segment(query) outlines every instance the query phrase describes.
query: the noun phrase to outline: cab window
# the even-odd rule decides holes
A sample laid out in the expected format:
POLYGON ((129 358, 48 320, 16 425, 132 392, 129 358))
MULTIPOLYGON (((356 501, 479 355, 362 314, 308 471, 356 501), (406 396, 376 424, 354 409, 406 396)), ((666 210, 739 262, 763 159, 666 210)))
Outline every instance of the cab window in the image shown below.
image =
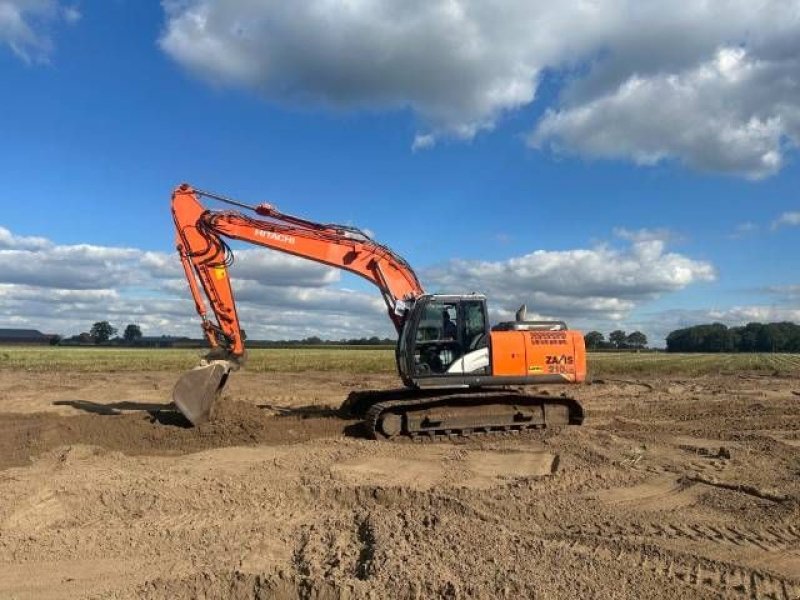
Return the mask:
POLYGON ((464 301, 464 308, 465 334, 464 344, 466 352, 484 347, 489 344, 486 338, 486 323, 485 304, 480 301, 464 301))
POLYGON ((432 301, 424 307, 417 326, 414 356, 414 372, 418 375, 444 375, 448 370, 463 354, 460 341, 460 316, 457 302, 432 301))
POLYGON ((430 302, 425 308, 418 325, 416 336, 416 342, 441 341, 457 341, 458 337, 458 317, 457 304, 453 303, 437 302, 430 302))

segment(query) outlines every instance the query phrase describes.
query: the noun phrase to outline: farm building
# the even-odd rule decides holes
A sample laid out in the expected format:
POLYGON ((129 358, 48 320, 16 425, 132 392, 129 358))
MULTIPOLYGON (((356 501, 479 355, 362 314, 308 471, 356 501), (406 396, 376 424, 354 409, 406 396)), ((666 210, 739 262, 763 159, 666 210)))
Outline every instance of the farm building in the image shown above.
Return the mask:
POLYGON ((0 344, 21 344, 44 345, 49 345, 56 336, 51 334, 44 334, 37 330, 29 329, 0 329, 0 344))

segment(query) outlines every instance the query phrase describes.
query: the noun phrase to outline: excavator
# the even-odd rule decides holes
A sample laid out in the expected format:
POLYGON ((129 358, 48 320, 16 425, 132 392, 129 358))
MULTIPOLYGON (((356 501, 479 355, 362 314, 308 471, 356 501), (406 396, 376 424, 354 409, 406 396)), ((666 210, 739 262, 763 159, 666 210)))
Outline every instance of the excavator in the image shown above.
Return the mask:
POLYGON ((173 389, 173 403, 193 425, 199 426, 213 417, 214 403, 222 391, 231 372, 243 367, 245 360, 245 334, 241 328, 229 274, 234 255, 225 239, 247 242, 355 273, 373 283, 380 291, 398 336, 395 352, 397 371, 405 387, 398 389, 351 393, 342 408, 362 419, 368 435, 376 440, 435 439, 477 435, 518 433, 524 430, 581 423, 584 415, 580 403, 564 394, 529 394, 525 389, 532 384, 580 383, 586 380, 586 356, 583 336, 560 321, 526 320, 524 304, 514 320, 490 326, 486 296, 477 293, 427 294, 410 265, 388 247, 375 241, 364 231, 352 226, 320 223, 283 213, 268 203, 252 205, 183 184, 174 189, 171 206, 176 232, 177 249, 210 351, 198 366, 182 375, 173 389), (214 211, 201 204, 201 197, 232 205, 234 209, 214 211))

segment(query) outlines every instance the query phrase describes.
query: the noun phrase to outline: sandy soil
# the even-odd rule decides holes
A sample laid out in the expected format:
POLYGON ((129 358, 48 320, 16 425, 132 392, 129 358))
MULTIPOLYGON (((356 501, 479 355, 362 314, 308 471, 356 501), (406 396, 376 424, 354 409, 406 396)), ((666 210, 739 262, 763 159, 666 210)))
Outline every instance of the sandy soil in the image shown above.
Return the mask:
POLYGON ((193 430, 165 405, 177 375, 166 373, 53 374, 0 372, 0 598, 464 598, 742 598, 784 600, 800 598, 800 381, 744 374, 729 378, 606 380, 575 391, 589 415, 584 426, 517 437, 431 444, 374 442, 361 438, 357 423, 336 415, 349 390, 394 386, 393 377, 319 374, 235 374, 214 422, 193 430))

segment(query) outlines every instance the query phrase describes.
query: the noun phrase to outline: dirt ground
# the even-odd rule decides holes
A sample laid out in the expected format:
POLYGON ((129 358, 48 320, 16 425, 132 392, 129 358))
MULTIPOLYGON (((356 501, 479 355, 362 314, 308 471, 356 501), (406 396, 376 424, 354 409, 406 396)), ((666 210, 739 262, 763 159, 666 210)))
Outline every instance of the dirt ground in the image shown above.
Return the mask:
POLYGON ((336 409, 351 390, 390 387, 397 382, 390 376, 311 374, 234 374, 214 422, 193 430, 166 405, 177 373, 123 373, 91 374, 0 371, 0 598, 618 598, 736 598, 786 600, 800 598, 800 380, 743 373, 725 378, 606 380, 574 390, 589 414, 584 426, 514 437, 439 443, 385 443, 363 439, 356 421, 339 417, 336 409))

